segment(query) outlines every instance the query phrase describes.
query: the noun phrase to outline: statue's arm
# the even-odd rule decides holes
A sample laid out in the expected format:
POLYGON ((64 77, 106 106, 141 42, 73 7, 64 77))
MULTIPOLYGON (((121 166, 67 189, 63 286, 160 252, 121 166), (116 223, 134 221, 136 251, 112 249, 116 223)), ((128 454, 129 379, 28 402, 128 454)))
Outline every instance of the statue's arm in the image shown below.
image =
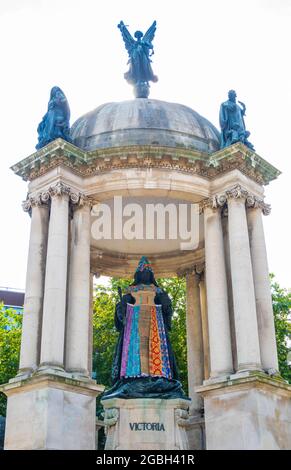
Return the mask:
POLYGON ((219 117, 219 121, 221 129, 222 130, 224 130, 226 128, 227 122, 227 103, 222 103, 220 109, 219 117))
POLYGON ((237 102, 241 105, 241 112, 242 116, 244 116, 246 111, 246 107, 244 103, 240 101, 237 102))
POLYGON ((124 325, 124 321, 126 316, 127 303, 129 303, 134 304, 135 300, 132 296, 131 294, 125 294, 124 296, 123 294, 121 301, 120 301, 116 304, 115 313, 115 325, 116 329, 120 332, 122 329, 124 325))
POLYGON ((118 28, 120 29, 125 46, 130 57, 133 49, 134 49, 135 45, 135 41, 134 39, 129 32, 123 21, 120 21, 119 25, 118 23, 118 28))

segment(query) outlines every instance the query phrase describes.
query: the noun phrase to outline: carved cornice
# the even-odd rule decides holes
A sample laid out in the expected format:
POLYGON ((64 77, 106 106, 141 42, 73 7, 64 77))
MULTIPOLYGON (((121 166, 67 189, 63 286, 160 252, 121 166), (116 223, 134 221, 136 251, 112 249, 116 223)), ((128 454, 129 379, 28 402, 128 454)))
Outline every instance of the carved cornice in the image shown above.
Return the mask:
POLYGON ((263 199, 255 195, 244 188, 239 184, 227 190, 223 193, 214 195, 201 201, 200 204, 200 209, 202 213, 205 208, 210 208, 214 210, 221 208, 223 209, 223 215, 227 217, 227 203, 230 198, 239 199, 243 199, 245 202, 246 208, 260 208, 264 215, 269 215, 271 211, 271 206, 265 203, 263 199))
POLYGON ((61 139, 56 140, 15 165, 11 169, 25 180, 31 181, 60 165, 70 168, 73 173, 86 177, 111 171, 117 169, 144 168, 159 168, 165 170, 173 170, 189 174, 196 174, 210 181, 220 175, 236 169, 240 171, 251 179, 262 185, 267 184, 272 180, 278 177, 280 171, 242 144, 238 143, 210 155, 206 153, 178 147, 144 146, 116 147, 96 150, 87 152, 61 139))

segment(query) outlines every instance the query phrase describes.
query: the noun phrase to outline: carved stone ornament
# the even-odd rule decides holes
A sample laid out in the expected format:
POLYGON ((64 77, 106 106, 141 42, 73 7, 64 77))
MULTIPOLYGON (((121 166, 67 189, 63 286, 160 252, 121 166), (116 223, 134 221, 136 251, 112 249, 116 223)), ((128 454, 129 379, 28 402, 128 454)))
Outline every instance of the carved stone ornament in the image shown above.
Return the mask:
POLYGON ((229 190, 228 189, 225 193, 227 198, 233 198, 237 199, 241 198, 245 199, 249 196, 249 192, 242 187, 242 186, 238 184, 229 190))
POLYGON ((202 213, 205 208, 209 207, 213 209, 223 208, 223 215, 226 216, 227 214, 227 199, 232 198, 238 199, 240 198, 244 199, 247 208, 260 208, 264 215, 269 215, 271 211, 271 206, 265 203, 263 199, 251 193, 244 188, 239 184, 229 189, 224 192, 224 193, 212 196, 200 202, 200 209, 202 213))
POLYGON ((93 203, 90 198, 84 195, 83 193, 74 191, 68 186, 61 182, 59 182, 54 185, 50 186, 47 190, 36 194, 37 195, 28 195, 26 200, 22 202, 22 207, 25 212, 31 212, 32 206, 48 205, 52 197, 60 197, 65 195, 68 196, 70 204, 75 207, 79 206, 83 206, 87 204, 92 205, 93 203))
POLYGON ((109 408, 105 410, 104 425, 107 426, 113 426, 118 422, 119 416, 119 409, 117 408, 109 408))

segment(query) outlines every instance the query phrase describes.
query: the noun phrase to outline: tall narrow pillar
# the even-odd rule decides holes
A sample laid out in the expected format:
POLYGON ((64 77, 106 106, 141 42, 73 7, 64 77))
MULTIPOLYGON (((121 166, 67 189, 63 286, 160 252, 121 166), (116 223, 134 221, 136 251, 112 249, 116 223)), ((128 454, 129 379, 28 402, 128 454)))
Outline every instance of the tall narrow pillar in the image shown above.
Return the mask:
POLYGON ((209 329, 210 368, 211 366, 210 378, 225 377, 233 372, 233 368, 228 304, 227 285, 225 265, 223 238, 220 209, 208 205, 204 209, 205 239, 206 284, 207 292, 208 325, 209 329))
POLYGON ((260 370, 261 366, 256 307, 250 250, 245 203, 246 197, 248 193, 236 188, 227 192, 228 198, 229 243, 230 253, 230 260, 233 296, 233 300, 237 354, 238 371, 260 370))
POLYGON ((88 364, 88 352, 90 301, 90 207, 88 203, 76 205, 74 209, 72 228, 69 281, 68 292, 68 306, 66 330, 66 371, 82 376, 89 377, 88 364))
POLYGON ((195 391, 195 387, 202 385, 204 376, 203 346, 201 314, 199 284, 199 274, 193 271, 186 274, 186 317, 187 339, 187 353, 188 375, 188 382, 189 396, 192 400, 191 405, 192 410, 197 414, 201 411, 203 404, 202 399, 195 391))
POLYGON ((68 241, 68 227, 69 195, 65 186, 59 183, 50 189, 51 199, 51 209, 49 227, 46 268, 42 331, 41 352, 41 369, 64 369, 64 344, 66 301, 68 241))
POLYGON ((251 254, 255 293, 258 328, 260 347, 262 365, 263 369, 272 373, 278 370, 278 362, 273 311, 271 296, 267 256, 262 217, 262 209, 267 210, 268 206, 263 204, 260 208, 254 198, 248 198, 248 203, 247 216, 249 232, 251 254))
POLYGON ((29 248, 27 267, 25 295, 21 345, 19 370, 18 375, 28 375, 38 368, 39 362, 41 330, 43 299, 45 274, 49 210, 47 203, 43 203, 40 195, 36 198, 29 198, 23 205, 24 211, 31 211, 31 222, 29 248))
POLYGON ((88 369, 90 377, 92 377, 93 365, 93 313, 94 291, 94 274, 90 272, 90 302, 89 319, 88 340, 88 369))
POLYGON ((200 276, 199 286, 200 290, 200 301, 201 309, 202 331, 203 344, 204 374, 204 379, 208 381, 210 374, 210 364, 209 341, 209 334, 207 308, 206 288, 205 277, 205 271, 203 271, 200 276))

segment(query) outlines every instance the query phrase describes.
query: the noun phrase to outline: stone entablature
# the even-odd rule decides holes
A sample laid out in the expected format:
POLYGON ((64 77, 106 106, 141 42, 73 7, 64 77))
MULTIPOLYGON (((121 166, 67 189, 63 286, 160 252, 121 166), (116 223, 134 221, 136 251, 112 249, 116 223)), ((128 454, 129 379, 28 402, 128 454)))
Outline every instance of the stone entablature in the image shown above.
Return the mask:
POLYGON ((62 165, 69 168, 78 175, 85 177, 107 172, 115 169, 134 168, 156 168, 174 170, 184 173, 198 175, 211 180, 224 173, 237 169, 254 181, 264 186, 279 176, 280 171, 242 144, 238 143, 210 155, 206 153, 188 149, 154 146, 136 146, 101 149, 87 152, 61 139, 56 140, 10 168, 26 181, 32 181, 57 166, 62 165))

